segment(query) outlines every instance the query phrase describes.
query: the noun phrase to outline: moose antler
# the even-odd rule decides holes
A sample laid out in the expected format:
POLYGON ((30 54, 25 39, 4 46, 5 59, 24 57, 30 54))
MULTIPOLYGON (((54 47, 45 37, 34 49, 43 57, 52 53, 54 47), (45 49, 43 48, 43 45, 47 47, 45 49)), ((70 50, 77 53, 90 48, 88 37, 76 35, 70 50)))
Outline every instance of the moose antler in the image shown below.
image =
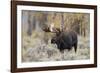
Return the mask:
POLYGON ((49 26, 45 28, 43 28, 43 31, 48 32, 56 33, 60 32, 60 29, 55 27, 54 28, 54 23, 51 23, 50 26, 49 26))

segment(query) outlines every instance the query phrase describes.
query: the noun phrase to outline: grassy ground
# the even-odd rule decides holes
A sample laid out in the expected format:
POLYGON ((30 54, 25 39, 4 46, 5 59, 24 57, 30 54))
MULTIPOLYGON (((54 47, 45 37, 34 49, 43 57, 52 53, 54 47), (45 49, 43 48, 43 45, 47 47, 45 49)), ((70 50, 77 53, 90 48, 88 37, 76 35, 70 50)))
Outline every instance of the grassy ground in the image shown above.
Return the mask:
POLYGON ((78 48, 76 54, 73 47, 72 50, 68 51, 67 49, 65 50, 63 51, 65 52, 61 52, 57 49, 57 45, 55 44, 51 44, 50 41, 52 34, 50 33, 39 32, 37 33, 38 32, 33 32, 32 36, 28 36, 27 34, 23 33, 22 36, 22 61, 25 62, 29 62, 36 61, 36 62, 40 61, 38 62, 43 61, 54 61, 69 60, 76 60, 85 59, 89 59, 90 57, 90 51, 89 42, 90 44, 89 39, 89 37, 84 37, 78 36, 78 48))

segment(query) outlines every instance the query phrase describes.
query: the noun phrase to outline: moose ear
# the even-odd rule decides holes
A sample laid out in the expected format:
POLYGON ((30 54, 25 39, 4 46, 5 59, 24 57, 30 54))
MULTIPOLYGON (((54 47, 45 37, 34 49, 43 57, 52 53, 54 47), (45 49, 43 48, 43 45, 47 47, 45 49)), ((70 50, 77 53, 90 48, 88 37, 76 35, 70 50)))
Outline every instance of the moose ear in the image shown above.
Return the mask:
POLYGON ((62 32, 60 30, 60 28, 56 28, 56 32, 58 33, 62 32))

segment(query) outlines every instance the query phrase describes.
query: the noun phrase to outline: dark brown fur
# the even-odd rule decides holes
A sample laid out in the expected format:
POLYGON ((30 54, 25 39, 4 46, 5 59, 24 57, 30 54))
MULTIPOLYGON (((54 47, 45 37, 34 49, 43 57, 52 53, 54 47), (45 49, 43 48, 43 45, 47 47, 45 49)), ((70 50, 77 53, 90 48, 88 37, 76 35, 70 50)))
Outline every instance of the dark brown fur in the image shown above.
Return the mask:
POLYGON ((73 46, 75 50, 76 53, 77 49, 77 44, 78 42, 77 33, 73 31, 70 30, 68 31, 56 32, 55 38, 54 36, 51 40, 51 43, 56 44, 57 44, 58 49, 61 51, 63 51, 65 49, 71 50, 73 46))

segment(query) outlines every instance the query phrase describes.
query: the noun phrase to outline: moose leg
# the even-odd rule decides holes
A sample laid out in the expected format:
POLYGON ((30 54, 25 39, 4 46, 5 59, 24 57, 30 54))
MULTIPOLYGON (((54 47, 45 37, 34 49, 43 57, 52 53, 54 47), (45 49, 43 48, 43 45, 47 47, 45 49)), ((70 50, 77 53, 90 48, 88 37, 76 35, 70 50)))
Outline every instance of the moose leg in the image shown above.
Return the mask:
POLYGON ((75 54, 77 50, 77 43, 74 44, 75 54))
POLYGON ((64 49, 62 49, 58 50, 62 53, 64 53, 64 49))

